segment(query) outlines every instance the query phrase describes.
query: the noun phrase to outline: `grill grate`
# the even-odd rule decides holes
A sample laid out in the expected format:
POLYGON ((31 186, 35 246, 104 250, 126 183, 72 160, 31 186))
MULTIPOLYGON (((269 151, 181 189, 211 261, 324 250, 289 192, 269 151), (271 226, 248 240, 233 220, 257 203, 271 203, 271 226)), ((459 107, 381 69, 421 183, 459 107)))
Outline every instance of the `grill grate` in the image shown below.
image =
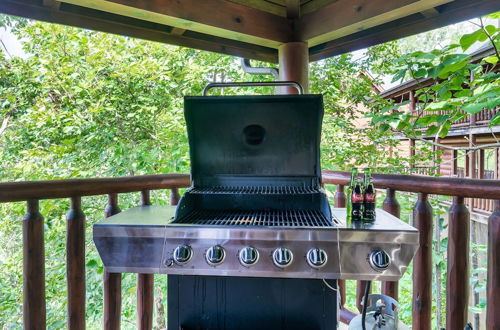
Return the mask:
POLYGON ((176 223, 207 225, 244 226, 269 226, 292 227, 330 227, 334 225, 333 222, 325 217, 322 212, 315 210, 291 210, 269 211, 219 211, 195 210, 184 217, 173 222, 176 223))
POLYGON ((319 189, 314 187, 281 186, 238 186, 234 187, 220 186, 205 188, 192 188, 189 192, 193 194, 304 194, 319 193, 319 189))

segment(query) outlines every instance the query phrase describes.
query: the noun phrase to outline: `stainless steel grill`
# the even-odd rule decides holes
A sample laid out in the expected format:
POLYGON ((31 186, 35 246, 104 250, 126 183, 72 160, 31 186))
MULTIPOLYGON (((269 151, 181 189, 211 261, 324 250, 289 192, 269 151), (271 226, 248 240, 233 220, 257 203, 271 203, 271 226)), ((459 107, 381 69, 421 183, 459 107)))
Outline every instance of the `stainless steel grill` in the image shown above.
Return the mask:
POLYGON ((184 217, 176 220, 172 223, 178 223, 202 225, 240 226, 267 226, 271 227, 275 226, 286 227, 331 227, 335 224, 332 219, 327 219, 321 211, 317 210, 272 210, 268 211, 264 210, 258 211, 221 211, 195 210, 184 217))
POLYGON ((94 240, 108 272, 168 273, 169 329, 336 329, 336 292, 325 289, 323 280, 344 279, 393 281, 400 278, 414 254, 418 243, 418 234, 416 230, 384 211, 377 209, 377 220, 371 224, 360 224, 354 227, 344 221, 345 209, 331 209, 326 193, 321 187, 320 155, 319 150, 322 113, 322 99, 320 95, 293 95, 287 96, 189 97, 185 98, 185 115, 189 138, 192 187, 184 193, 177 207, 146 206, 128 210, 94 225, 94 240), (204 320, 220 319, 221 324, 209 327, 204 320), (296 320, 296 316, 307 320, 307 327, 296 320), (282 326, 284 317, 294 326, 282 326), (327 322, 324 315, 331 315, 327 322))
POLYGON ((192 188, 189 193, 196 194, 267 194, 271 195, 282 194, 308 194, 319 193, 319 189, 315 187, 284 186, 238 186, 234 187, 220 186, 215 187, 203 188, 192 188))

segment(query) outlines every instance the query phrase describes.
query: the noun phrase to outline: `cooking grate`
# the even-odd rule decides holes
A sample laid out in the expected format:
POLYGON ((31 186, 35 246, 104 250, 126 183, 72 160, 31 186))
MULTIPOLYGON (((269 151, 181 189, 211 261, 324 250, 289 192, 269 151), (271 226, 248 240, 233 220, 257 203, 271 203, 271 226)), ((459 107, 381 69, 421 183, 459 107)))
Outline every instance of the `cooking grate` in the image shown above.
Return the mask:
POLYGON ((319 189, 314 187, 281 186, 238 186, 234 187, 220 186, 204 188, 192 188, 189 193, 196 194, 306 194, 319 193, 319 189))
POLYGON ((184 217, 173 222, 176 223, 192 224, 205 225, 218 225, 241 226, 269 226, 292 227, 329 227, 334 225, 333 222, 325 217, 322 212, 315 210, 288 210, 266 211, 225 211, 195 210, 184 217))

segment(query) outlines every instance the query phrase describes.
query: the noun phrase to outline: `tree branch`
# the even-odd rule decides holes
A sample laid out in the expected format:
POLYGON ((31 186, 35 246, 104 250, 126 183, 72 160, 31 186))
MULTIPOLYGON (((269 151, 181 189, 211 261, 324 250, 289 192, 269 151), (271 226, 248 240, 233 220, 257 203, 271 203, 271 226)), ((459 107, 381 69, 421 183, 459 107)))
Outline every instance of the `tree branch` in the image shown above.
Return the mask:
POLYGON ((7 129, 9 120, 11 116, 10 114, 7 114, 4 118, 2 122, 2 125, 0 127, 0 137, 3 134, 6 129, 7 129))

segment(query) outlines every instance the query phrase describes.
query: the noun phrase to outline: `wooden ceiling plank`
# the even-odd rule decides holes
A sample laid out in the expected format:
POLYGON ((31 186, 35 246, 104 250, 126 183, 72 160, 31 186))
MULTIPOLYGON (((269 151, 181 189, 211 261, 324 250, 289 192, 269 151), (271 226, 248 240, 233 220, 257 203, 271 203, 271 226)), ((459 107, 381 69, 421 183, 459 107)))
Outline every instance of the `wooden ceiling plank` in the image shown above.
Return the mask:
POLYGON ((281 44, 288 41, 292 38, 292 30, 288 21, 282 17, 224 0, 184 0, 180 1, 172 0, 61 0, 64 2, 108 12, 198 32, 269 47, 276 48, 281 44))
POLYGON ((198 33, 194 33, 189 37, 170 34, 171 27, 98 11, 86 8, 62 3, 60 11, 50 7, 42 6, 38 0, 0 0, 0 13, 71 26, 120 35, 126 35, 131 37, 175 45, 247 58, 276 63, 278 55, 277 50, 270 48, 198 33))
POLYGON ((338 0, 309 0, 311 1, 304 2, 301 7, 301 14, 303 15, 308 14, 317 10, 338 0))
POLYGON ((500 1, 496 0, 456 0, 439 7, 439 14, 435 16, 427 18, 419 13, 390 22, 386 23, 382 25, 331 41, 315 46, 310 48, 310 60, 315 61, 375 45, 427 31, 498 11, 500 11, 500 1))
POLYGON ((310 46, 313 46, 364 30, 416 13, 453 1, 454 0, 400 0, 396 1, 378 0, 340 0, 301 17, 300 22, 300 36, 301 40, 308 41, 310 46))
POLYGON ((286 17, 286 8, 282 5, 278 5, 272 2, 271 2, 264 0, 226 0, 228 1, 240 4, 240 5, 244 5, 255 9, 260 10, 276 15, 283 17, 286 17))

